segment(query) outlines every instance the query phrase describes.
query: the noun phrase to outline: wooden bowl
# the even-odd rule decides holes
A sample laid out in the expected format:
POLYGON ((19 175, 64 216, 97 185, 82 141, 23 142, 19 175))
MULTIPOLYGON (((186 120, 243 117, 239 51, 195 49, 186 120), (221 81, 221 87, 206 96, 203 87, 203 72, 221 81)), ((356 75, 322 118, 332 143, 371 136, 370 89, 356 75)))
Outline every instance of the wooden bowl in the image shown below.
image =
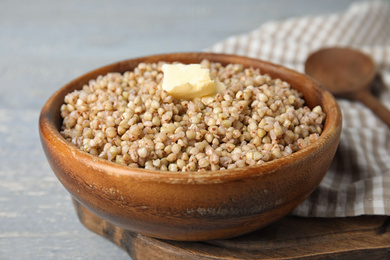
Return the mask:
POLYGON ((245 234, 263 227, 281 218, 289 213, 314 191, 324 176, 334 156, 340 137, 342 122, 341 111, 333 96, 310 77, 277 65, 251 58, 229 55, 206 53, 176 53, 139 58, 123 61, 94 70, 72 81, 57 91, 43 107, 40 115, 39 124, 41 141, 50 166, 60 181, 75 199, 96 215, 113 224, 130 231, 157 238, 173 240, 193 241, 228 238, 245 234), (166 172, 132 168, 113 163, 82 151, 65 140, 59 132, 61 125, 60 108, 64 101, 65 95, 76 89, 81 89, 89 80, 111 72, 123 72, 134 69, 140 62, 177 61, 184 63, 197 63, 204 59, 224 64, 239 63, 247 67, 259 68, 261 72, 288 82, 296 89, 303 93, 307 105, 312 108, 320 104, 327 116, 323 132, 318 140, 309 146, 288 156, 256 166, 211 172, 189 172, 177 174, 166 172))

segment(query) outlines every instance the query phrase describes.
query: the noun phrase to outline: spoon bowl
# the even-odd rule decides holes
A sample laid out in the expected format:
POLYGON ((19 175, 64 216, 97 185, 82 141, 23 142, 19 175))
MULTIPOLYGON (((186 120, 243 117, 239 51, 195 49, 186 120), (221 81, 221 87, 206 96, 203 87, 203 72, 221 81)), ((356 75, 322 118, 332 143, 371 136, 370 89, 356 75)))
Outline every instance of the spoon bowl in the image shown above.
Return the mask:
POLYGON ((390 110, 386 107, 376 98, 371 94, 370 89, 376 75, 377 71, 374 61, 367 55, 357 50, 349 48, 333 47, 331 48, 325 48, 311 54, 308 58, 305 64, 305 73, 318 81, 332 93, 336 96, 360 101, 369 108, 390 127, 390 110))

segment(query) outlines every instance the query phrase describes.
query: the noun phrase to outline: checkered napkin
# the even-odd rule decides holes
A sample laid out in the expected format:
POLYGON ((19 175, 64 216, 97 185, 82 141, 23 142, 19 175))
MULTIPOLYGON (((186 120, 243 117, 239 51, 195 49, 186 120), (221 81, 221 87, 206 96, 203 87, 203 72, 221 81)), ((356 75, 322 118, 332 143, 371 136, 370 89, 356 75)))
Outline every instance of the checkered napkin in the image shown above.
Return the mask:
MULTIPOLYGON (((271 21, 248 33, 231 37, 217 44, 206 50, 211 52, 235 54, 253 57, 283 65, 301 72, 304 72, 304 63, 309 54, 323 47, 340 46, 356 48, 370 55, 376 63, 383 84, 377 83, 378 97, 386 106, 390 108, 390 3, 386 1, 355 2, 343 13, 318 16, 310 16, 279 21, 271 21)), ((316 191, 296 209, 291 213, 296 216, 317 217, 337 217, 367 215, 390 215, 390 128, 386 125, 361 103, 342 99, 338 99, 343 115, 343 127, 340 143, 333 162, 328 172, 316 191)))

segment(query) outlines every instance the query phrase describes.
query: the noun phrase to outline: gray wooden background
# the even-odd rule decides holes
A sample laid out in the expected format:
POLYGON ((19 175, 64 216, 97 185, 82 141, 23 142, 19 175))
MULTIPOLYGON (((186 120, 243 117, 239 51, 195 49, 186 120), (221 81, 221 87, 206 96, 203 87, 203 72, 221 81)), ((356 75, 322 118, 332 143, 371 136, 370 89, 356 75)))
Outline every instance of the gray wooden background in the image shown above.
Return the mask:
POLYGON ((256 28, 266 21, 284 19, 295 16, 322 14, 342 11, 355 1, 349 0, 269 0, 265 1, 213 0, 182 1, 178 0, 160 1, 150 1, 54 0, 0 0, 0 259, 130 259, 121 249, 84 228, 77 219, 70 197, 51 171, 41 148, 38 133, 38 118, 41 107, 53 92, 74 78, 88 71, 113 62, 129 58, 160 53, 203 50, 213 44, 235 34, 244 33, 256 28))

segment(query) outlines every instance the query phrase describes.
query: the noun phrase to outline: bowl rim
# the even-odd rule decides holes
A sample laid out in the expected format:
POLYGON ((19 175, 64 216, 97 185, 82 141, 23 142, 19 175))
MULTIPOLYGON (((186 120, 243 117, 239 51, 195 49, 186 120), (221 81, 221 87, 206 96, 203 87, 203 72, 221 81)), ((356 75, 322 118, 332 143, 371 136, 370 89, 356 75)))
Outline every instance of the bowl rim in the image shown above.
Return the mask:
POLYGON ((42 107, 39 118, 39 132, 42 143, 49 141, 54 142, 59 150, 67 150, 81 163, 94 164, 94 169, 119 177, 124 176, 142 181, 147 181, 167 183, 205 184, 222 183, 257 177, 258 175, 267 174, 271 174, 284 165, 298 163, 299 159, 307 157, 315 151, 326 146, 329 141, 340 137, 342 124, 342 116, 340 108, 334 96, 315 80, 309 76, 283 66, 259 59, 243 56, 228 54, 205 52, 180 52, 176 53, 167 53, 127 59, 94 69, 80 76, 66 84, 52 94, 42 107), (166 61, 168 56, 171 63, 175 59, 180 62, 180 60, 183 55, 191 59, 200 58, 208 59, 212 61, 229 63, 229 60, 235 58, 244 59, 250 61, 263 63, 277 70, 282 70, 290 74, 301 77, 305 79, 305 84, 310 84, 320 92, 324 99, 326 99, 328 109, 323 131, 317 140, 310 145, 289 155, 257 165, 231 169, 219 170, 217 175, 211 171, 193 171, 172 173, 168 171, 153 170, 149 170, 142 168, 133 168, 128 166, 115 163, 83 151, 65 139, 60 133, 54 121, 59 115, 59 111, 54 111, 53 108, 57 102, 58 98, 65 93, 71 93, 67 89, 80 89, 84 85, 80 83, 87 80, 99 70, 117 68, 121 68, 124 64, 146 62, 151 59, 166 61))

